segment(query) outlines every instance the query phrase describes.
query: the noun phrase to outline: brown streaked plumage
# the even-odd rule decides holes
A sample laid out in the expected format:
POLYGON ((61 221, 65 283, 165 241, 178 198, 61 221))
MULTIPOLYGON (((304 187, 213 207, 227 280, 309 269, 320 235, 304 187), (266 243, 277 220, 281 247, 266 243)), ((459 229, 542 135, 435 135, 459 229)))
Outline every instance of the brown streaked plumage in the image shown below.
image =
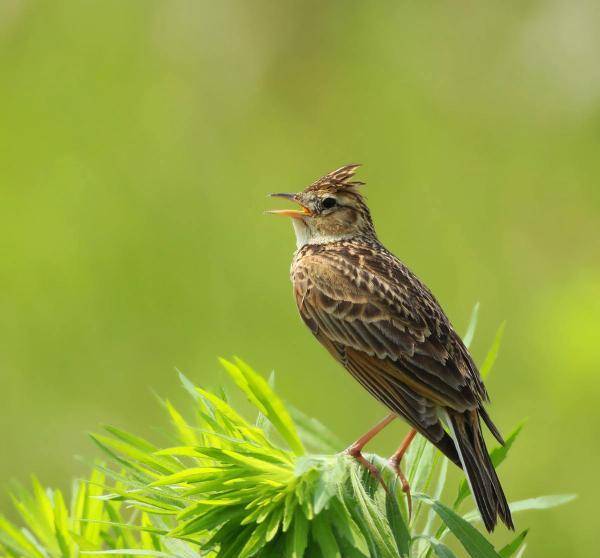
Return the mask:
MULTIPOLYGON (((292 264, 291 274, 296 300, 302 319, 315 336, 367 391, 437 447, 453 462, 464 469, 486 528, 493 531, 499 517, 510 528, 514 528, 505 496, 487 452, 480 424, 482 419, 496 438, 503 444, 502 438, 483 406, 489 399, 476 365, 432 293, 409 269, 378 241, 369 211, 359 190, 362 183, 352 180, 358 165, 347 165, 323 177, 298 194, 273 194, 295 201, 302 209, 274 212, 292 217, 298 245, 292 264)), ((367 465, 359 452, 366 442, 390 421, 389 417, 356 442, 350 452, 367 465)), ((392 460, 403 482, 398 463, 412 438, 410 434, 392 460)))

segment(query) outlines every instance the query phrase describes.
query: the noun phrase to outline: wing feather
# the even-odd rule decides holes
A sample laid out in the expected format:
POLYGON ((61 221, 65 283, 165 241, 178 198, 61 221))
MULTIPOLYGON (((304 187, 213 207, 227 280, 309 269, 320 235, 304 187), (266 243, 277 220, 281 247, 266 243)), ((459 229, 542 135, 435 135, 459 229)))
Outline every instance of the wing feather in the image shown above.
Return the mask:
MULTIPOLYGON (((434 400, 439 404, 463 411, 477 406, 477 401, 468 387, 468 378, 450 361, 443 362, 439 357, 440 351, 435 352, 430 349, 431 342, 420 342, 408 333, 395 326, 393 318, 386 310, 379 307, 376 314, 370 309, 370 319, 364 319, 363 303, 355 303, 347 297, 341 301, 344 311, 341 315, 337 310, 338 304, 322 305, 318 287, 314 285, 305 297, 301 310, 305 322, 315 324, 318 331, 335 343, 381 360, 387 374, 403 381, 419 393, 434 400), (350 312, 346 309, 349 305, 355 308, 350 312)), ((329 301, 333 298, 328 294, 329 301)))
POLYGON ((478 407, 486 394, 475 366, 432 295, 401 263, 390 255, 387 267, 381 265, 381 257, 369 257, 369 252, 352 251, 345 247, 345 252, 323 249, 297 259, 293 268, 293 278, 299 310, 304 320, 323 344, 327 340, 344 349, 345 364, 370 392, 390 389, 403 395, 402 403, 408 410, 417 411, 416 407, 409 404, 407 393, 424 398, 433 405, 448 407, 460 412, 478 407), (365 358, 359 365, 352 362, 361 355, 377 360, 375 369, 365 376, 367 368, 365 358))

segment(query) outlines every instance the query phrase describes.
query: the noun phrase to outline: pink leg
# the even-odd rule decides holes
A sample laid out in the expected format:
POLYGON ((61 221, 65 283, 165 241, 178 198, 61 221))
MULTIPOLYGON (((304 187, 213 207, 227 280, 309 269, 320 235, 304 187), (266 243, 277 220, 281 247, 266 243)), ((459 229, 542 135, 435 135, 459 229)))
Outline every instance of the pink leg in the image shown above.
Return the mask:
POLYGON ((378 469, 362 455, 362 450, 364 446, 397 417, 397 415, 391 413, 378 423, 371 429, 357 440, 344 451, 353 457, 373 475, 382 485, 387 492, 387 487, 384 482, 378 469))
POLYGON ((406 477, 400 468, 401 460, 408 449, 417 432, 416 430, 412 429, 407 435, 396 452, 390 457, 389 462, 390 465, 397 475, 401 483, 403 492, 406 494, 407 500, 408 514, 410 519, 412 512, 412 499, 410 490, 410 486, 406 477))

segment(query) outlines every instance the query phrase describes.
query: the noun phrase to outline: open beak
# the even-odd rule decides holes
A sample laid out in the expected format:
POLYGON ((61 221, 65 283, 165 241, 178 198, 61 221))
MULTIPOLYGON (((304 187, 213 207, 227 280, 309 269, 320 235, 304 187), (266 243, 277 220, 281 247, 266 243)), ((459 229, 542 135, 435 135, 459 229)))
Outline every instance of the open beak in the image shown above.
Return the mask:
POLYGON ((266 211, 266 213, 278 215, 285 216, 297 219, 301 219, 304 217, 311 215, 310 210, 301 204, 298 200, 296 194, 292 193, 272 193, 268 195, 271 197, 277 197, 287 199, 296 203, 302 208, 298 210, 291 209, 277 210, 270 210, 266 211))

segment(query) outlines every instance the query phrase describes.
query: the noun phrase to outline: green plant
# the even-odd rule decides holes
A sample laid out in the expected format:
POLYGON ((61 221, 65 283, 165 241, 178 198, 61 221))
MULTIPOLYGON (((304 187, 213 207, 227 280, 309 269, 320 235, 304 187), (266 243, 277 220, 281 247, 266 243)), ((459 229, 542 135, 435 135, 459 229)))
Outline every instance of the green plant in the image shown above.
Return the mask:
MULTIPOLYGON (((35 478, 32 492, 18 487, 12 498, 25 526, 19 527, 0 516, 0 551, 3 556, 15 558, 77 558, 82 555, 105 554, 190 558, 199 556, 226 558, 268 557, 419 558, 452 558, 457 544, 472 558, 522 557, 527 530, 520 533, 507 545, 498 551, 474 525, 480 518, 475 510, 462 514, 458 510, 469 494, 467 484, 461 481, 452 507, 440 502, 449 461, 419 436, 408 451, 405 466, 415 500, 414 513, 409 519, 404 498, 384 460, 375 455, 369 456, 382 471, 389 489, 388 493, 352 459, 343 453, 331 454, 340 445, 321 423, 285 406, 268 382, 240 359, 221 363, 259 414, 253 423, 234 410, 224 392, 217 394, 198 388, 181 375, 182 383, 194 400, 195 420, 190 422, 168 401, 163 402, 173 426, 173 443, 163 448, 113 427, 92 438, 110 457, 110 465, 97 464, 88 480, 75 482, 68 508, 60 491, 44 490, 35 478), (305 443, 315 452, 307 454, 305 443), (448 544, 450 533, 455 541, 448 544)), ((552 507, 572 500, 572 495, 542 497, 511 503, 512 512, 552 507)), ((492 451, 493 462, 500 466, 523 427, 519 425, 507 439, 507 444, 492 451)), ((500 343, 501 327, 483 368, 489 372, 500 343)), ((477 316, 476 309, 465 341, 471 341, 477 316)))

